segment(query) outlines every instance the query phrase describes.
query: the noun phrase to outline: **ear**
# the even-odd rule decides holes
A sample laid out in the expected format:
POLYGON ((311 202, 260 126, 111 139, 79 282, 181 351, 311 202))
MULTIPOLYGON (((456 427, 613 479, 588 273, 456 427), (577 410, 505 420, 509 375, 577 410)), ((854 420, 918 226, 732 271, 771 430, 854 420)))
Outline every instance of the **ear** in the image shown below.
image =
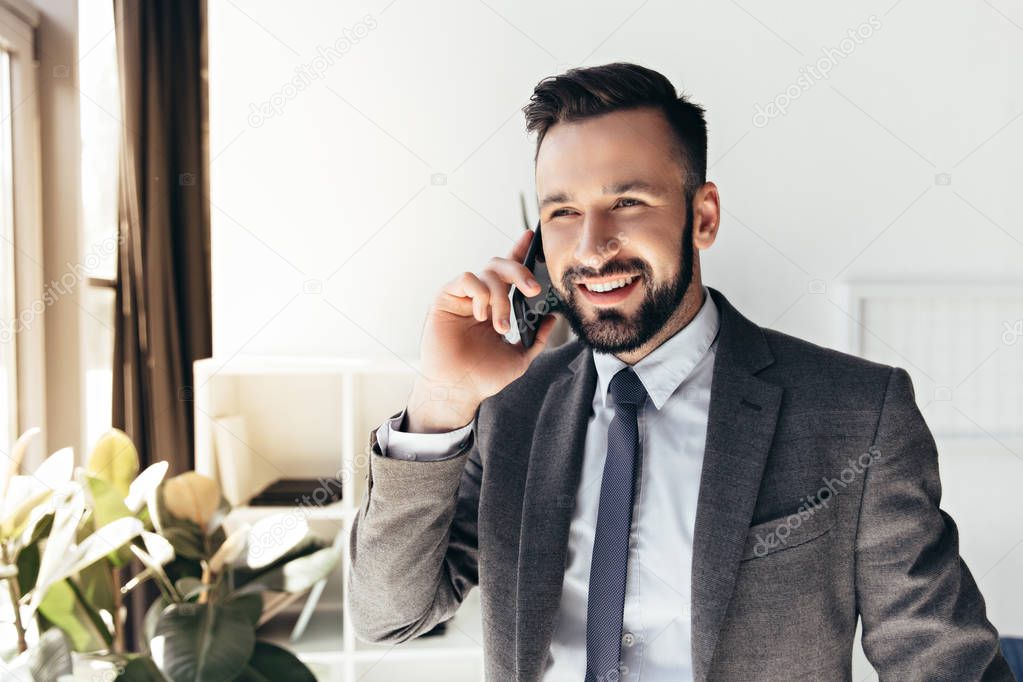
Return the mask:
POLYGON ((694 194, 693 205, 693 235, 694 245, 697 249, 702 250, 709 248, 715 241, 720 221, 720 199, 716 185, 708 181, 694 194))

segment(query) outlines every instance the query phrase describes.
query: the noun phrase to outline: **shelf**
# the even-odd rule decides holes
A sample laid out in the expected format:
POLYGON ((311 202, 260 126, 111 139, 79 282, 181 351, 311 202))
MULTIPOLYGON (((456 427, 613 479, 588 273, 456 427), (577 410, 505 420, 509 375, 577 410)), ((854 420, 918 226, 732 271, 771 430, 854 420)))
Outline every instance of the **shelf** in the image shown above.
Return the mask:
POLYGON ((475 587, 467 597, 453 618, 448 621, 444 634, 417 638, 398 645, 369 643, 357 639, 354 656, 358 661, 378 660, 385 656, 390 660, 400 658, 410 658, 423 659, 437 656, 448 658, 477 658, 482 656, 483 639, 479 590, 475 587))
POLYGON ((274 514, 295 514, 308 524, 311 533, 326 544, 341 543, 341 561, 319 594, 313 591, 287 606, 259 631, 258 635, 294 651, 321 682, 370 682, 414 679, 424 682, 477 682, 483 678, 482 629, 478 594, 471 593, 443 634, 420 638, 398 645, 374 644, 359 641, 345 622, 344 579, 351 567, 348 537, 367 489, 371 432, 405 405, 417 375, 418 361, 394 357, 304 357, 239 355, 234 357, 201 359, 194 364, 195 471, 217 479, 222 473, 236 477, 235 499, 242 499, 269 478, 321 478, 341 484, 343 500, 329 504, 303 503, 267 506, 237 505, 225 521, 229 530, 245 523, 252 525, 274 514), (302 637, 294 644, 289 639, 305 604, 316 604, 302 637), (218 466, 218 457, 224 457, 225 467, 218 466))
POLYGON ((363 663, 419 660, 451 661, 455 660, 482 661, 482 634, 478 588, 474 589, 454 617, 448 623, 447 629, 443 634, 419 637, 401 644, 377 644, 356 640, 355 651, 347 654, 342 650, 342 611, 338 608, 320 608, 315 611, 303 636, 296 642, 290 642, 289 636, 297 618, 297 613, 284 612, 262 627, 257 634, 260 638, 278 643, 288 648, 306 663, 339 664, 347 659, 363 663))
POLYGON ((310 521, 326 520, 331 521, 343 521, 355 515, 357 508, 345 506, 343 500, 327 505, 259 505, 255 506, 245 505, 234 507, 230 513, 231 520, 250 523, 274 514, 297 511, 310 521))
POLYGON ((225 527, 229 532, 245 524, 253 525, 258 521, 269 516, 280 513, 287 514, 296 513, 308 526, 310 533, 320 541, 326 544, 331 544, 340 530, 350 527, 352 518, 357 514, 357 509, 345 506, 341 501, 329 505, 321 506, 310 505, 296 506, 249 506, 245 505, 233 508, 225 520, 225 527))
POLYGON ((333 373, 337 374, 386 371, 408 372, 418 370, 419 360, 410 358, 399 358, 392 355, 376 357, 345 358, 341 357, 310 357, 247 355, 241 355, 229 358, 206 358, 195 362, 196 375, 239 375, 286 374, 290 375, 312 373, 316 374, 333 373))

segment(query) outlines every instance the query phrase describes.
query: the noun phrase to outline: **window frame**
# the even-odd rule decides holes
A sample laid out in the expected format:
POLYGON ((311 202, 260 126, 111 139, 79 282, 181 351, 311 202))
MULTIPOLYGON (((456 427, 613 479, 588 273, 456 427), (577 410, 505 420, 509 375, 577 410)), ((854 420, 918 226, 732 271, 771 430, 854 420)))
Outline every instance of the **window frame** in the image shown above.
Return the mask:
MULTIPOLYGON (((39 12, 24 0, 0 0, 0 44, 9 56, 10 67, 12 148, 14 269, 13 273, 15 314, 29 310, 44 298, 44 261, 41 200, 41 130, 37 74, 36 29, 39 23, 39 12)), ((15 432, 20 433, 32 426, 40 426, 43 438, 36 439, 26 456, 28 463, 39 460, 45 451, 46 417, 45 374, 45 331, 43 315, 39 314, 27 328, 17 330, 14 341, 15 361, 15 399, 17 404, 15 432)), ((10 444, 0 444, 5 451, 10 444)))

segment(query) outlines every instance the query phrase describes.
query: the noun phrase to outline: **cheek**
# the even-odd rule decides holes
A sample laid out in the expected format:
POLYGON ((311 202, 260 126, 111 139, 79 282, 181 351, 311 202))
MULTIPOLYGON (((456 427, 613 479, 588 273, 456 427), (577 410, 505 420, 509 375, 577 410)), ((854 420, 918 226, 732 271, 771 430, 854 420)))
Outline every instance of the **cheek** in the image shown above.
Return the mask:
POLYGON ((570 264, 572 253, 572 246, 565 239, 553 238, 545 234, 544 237, 544 250, 545 264, 552 280, 558 282, 565 271, 566 267, 570 264))

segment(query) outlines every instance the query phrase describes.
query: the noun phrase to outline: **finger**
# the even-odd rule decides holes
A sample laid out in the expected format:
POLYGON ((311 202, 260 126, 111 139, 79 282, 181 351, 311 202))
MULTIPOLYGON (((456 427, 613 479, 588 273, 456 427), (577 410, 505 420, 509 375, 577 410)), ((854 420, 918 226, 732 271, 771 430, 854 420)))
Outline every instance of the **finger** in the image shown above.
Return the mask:
MULTIPOLYGON (((490 288, 484 283, 472 272, 464 272, 460 276, 449 282, 442 288, 442 293, 458 298, 472 298, 472 313, 474 318, 480 321, 486 320, 486 306, 489 301, 490 293, 490 288)), ((457 314, 457 310, 451 310, 457 314)))
POLYGON ((525 355, 529 363, 546 347, 548 339, 558 318, 553 314, 546 314, 541 321, 534 339, 533 345, 529 348, 525 350, 525 355))
POLYGON ((505 334, 510 328, 509 318, 510 304, 508 295, 509 285, 501 279, 500 275, 492 269, 487 269, 481 275, 481 279, 490 288, 490 308, 492 315, 492 325, 499 334, 505 334))
POLYGON ((527 229, 520 234, 513 247, 508 255, 509 259, 520 263, 524 260, 534 233, 533 229, 527 229))
MULTIPOLYGON (((490 260, 486 269, 495 272, 504 283, 517 285, 518 289, 529 296, 534 296, 540 293, 541 289, 539 284, 535 279, 532 272, 520 262, 505 258, 495 257, 490 260)), ((507 285, 504 289, 504 295, 507 296, 508 288, 507 285)))

